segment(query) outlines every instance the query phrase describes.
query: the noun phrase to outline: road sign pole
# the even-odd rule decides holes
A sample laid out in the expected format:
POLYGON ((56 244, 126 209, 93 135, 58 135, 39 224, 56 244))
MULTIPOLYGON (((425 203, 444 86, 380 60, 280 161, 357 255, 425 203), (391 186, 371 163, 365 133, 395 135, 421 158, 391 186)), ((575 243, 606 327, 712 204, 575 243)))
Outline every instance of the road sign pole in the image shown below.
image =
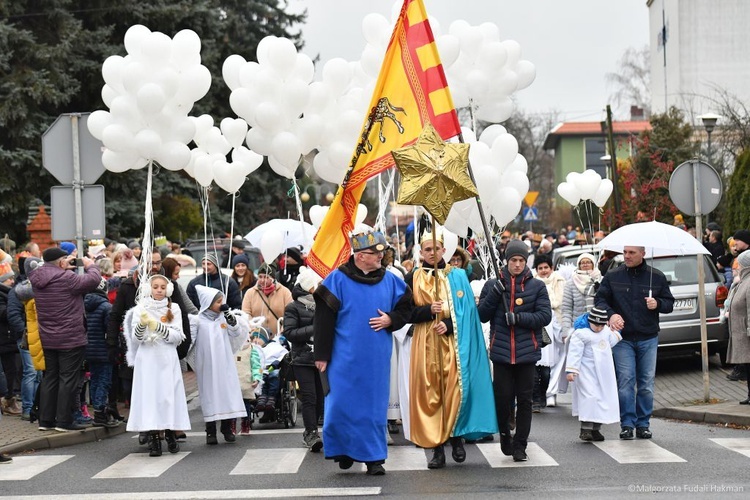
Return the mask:
MULTIPOLYGON (((710 390, 708 364, 707 333, 706 316, 705 289, 704 254, 697 254, 698 288, 698 302, 700 319, 701 351, 703 383, 704 397, 704 402, 709 402, 710 398, 710 390)), ((702 222, 702 214, 701 197, 699 192, 701 184, 700 166, 698 162, 692 164, 692 172, 693 176, 696 231, 696 236, 700 239, 703 233, 702 222)))
MULTIPOLYGON (((83 240, 83 218, 82 195, 83 184, 81 178, 81 171, 79 141, 78 126, 80 114, 71 114, 71 119, 73 163, 73 179, 72 183, 74 192, 75 214, 75 225, 76 241, 78 252, 78 258, 84 257, 83 240)), ((79 273, 82 274, 83 270, 79 267, 79 273)))

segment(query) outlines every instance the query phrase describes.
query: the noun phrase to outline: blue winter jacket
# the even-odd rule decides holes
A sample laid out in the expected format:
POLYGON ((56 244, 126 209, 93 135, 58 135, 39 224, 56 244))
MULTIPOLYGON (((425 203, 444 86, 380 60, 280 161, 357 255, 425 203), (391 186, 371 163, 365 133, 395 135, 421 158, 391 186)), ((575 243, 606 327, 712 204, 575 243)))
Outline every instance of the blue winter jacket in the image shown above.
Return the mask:
POLYGON ((667 279, 662 272, 648 265, 644 261, 640 265, 630 268, 624 265, 609 271, 604 277, 595 297, 595 306, 607 311, 608 318, 615 314, 619 314, 624 319, 624 327, 621 333, 623 339, 631 341, 646 340, 657 336, 659 331, 659 313, 671 313, 673 309, 674 298, 671 293, 667 279), (657 307, 654 311, 647 308, 645 299, 649 296, 649 289, 657 302, 657 307))
POLYGON ((86 310, 88 342, 86 348, 86 360, 89 362, 109 362, 106 339, 106 331, 112 306, 109 302, 104 292, 97 291, 85 295, 84 300, 85 312, 86 310))
POLYGON ((478 309, 481 322, 491 321, 490 359, 495 363, 512 364, 535 363, 541 358, 542 328, 551 322, 552 314, 551 305, 545 284, 532 276, 531 271, 527 268, 516 277, 511 277, 506 265, 500 272, 500 280, 505 288, 505 302, 501 296, 497 278, 490 280, 484 285, 480 296, 478 309), (516 316, 516 325, 508 326, 505 315, 507 302, 509 308, 516 316))

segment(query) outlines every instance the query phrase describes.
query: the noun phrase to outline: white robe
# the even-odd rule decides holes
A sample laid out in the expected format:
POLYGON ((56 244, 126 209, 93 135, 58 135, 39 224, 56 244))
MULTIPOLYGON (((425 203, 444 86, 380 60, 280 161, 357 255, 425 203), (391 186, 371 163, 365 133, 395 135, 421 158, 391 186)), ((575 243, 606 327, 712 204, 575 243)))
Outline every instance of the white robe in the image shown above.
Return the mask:
POLYGON ((234 355, 246 340, 250 326, 243 312, 235 310, 231 311, 237 321, 233 327, 228 324, 223 314, 215 314, 208 310, 218 290, 197 285, 197 290, 201 306, 199 315, 190 317, 194 363, 204 421, 207 422, 247 416, 234 359, 234 355))
POLYGON ((572 384, 572 416, 578 416, 580 421, 607 424, 615 423, 620 421, 618 391, 612 354, 612 347, 621 340, 620 335, 605 326, 601 332, 595 333, 589 328, 578 329, 573 332, 570 339, 566 367, 566 372, 576 373, 577 377, 572 384))
POLYGON ((410 338, 406 334, 411 325, 406 324, 403 328, 393 332, 393 349, 390 362, 391 367, 390 376, 389 405, 388 403, 387 419, 392 420, 401 419, 403 424, 405 417, 408 423, 408 415, 402 415, 409 412, 401 410, 408 407, 408 384, 410 349, 410 338), (402 362, 406 354, 406 363, 402 362), (406 390, 406 395, 403 394, 405 386, 406 390), (409 345, 404 345, 406 341, 409 345))
POLYGON ((170 322, 163 321, 165 317, 167 300, 157 301, 149 297, 127 312, 124 323, 124 335, 128 344, 127 360, 129 365, 134 367, 130 413, 129 413, 126 431, 143 432, 167 429, 174 430, 187 430, 191 429, 182 374, 176 348, 185 338, 182 328, 182 318, 179 306, 172 304, 171 309, 174 319, 170 322), (160 335, 154 338, 151 331, 147 329, 142 340, 137 339, 134 334, 134 330, 144 310, 152 317, 168 326, 169 334, 166 340, 160 335))

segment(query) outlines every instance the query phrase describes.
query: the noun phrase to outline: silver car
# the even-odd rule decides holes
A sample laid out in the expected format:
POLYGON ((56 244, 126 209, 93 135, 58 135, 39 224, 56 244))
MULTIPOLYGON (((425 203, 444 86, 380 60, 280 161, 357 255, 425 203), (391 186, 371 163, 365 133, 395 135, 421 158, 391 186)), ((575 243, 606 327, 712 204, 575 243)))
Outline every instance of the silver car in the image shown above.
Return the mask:
MULTIPOLYGON (((669 282, 671 291, 675 299, 673 313, 660 315, 659 356, 700 353, 701 344, 700 325, 700 313, 698 305, 697 255, 685 255, 653 258, 647 258, 647 263, 662 272, 669 282)), ((728 294, 728 290, 724 283, 724 279, 712 263, 710 256, 704 255, 703 260, 705 280, 706 323, 709 355, 719 354, 722 364, 726 361, 726 351, 728 340, 728 331, 724 315, 724 303, 728 294)), ((583 252, 594 253, 593 248, 590 244, 580 246, 566 246, 553 251, 553 264, 556 269, 563 264, 575 264, 578 256, 583 252)), ((615 260, 622 260, 618 255, 615 260)))

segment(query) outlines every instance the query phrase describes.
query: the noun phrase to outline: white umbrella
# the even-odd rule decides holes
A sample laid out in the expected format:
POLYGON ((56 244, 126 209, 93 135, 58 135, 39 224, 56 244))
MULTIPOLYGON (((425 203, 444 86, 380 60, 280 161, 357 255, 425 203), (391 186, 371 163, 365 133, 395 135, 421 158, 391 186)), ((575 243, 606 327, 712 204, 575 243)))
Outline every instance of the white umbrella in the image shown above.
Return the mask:
POLYGON ((254 246, 260 248, 263 235, 270 230, 276 230, 284 236, 284 249, 300 245, 304 251, 308 251, 312 245, 316 231, 315 227, 308 223, 293 219, 273 219, 258 226, 247 234, 244 238, 254 246))
POLYGON ((609 250, 622 253, 625 246, 640 246, 645 248, 647 256, 654 257, 681 255, 710 254, 700 241, 686 231, 677 227, 654 221, 628 224, 615 230, 603 239, 594 247, 598 250, 609 250))

